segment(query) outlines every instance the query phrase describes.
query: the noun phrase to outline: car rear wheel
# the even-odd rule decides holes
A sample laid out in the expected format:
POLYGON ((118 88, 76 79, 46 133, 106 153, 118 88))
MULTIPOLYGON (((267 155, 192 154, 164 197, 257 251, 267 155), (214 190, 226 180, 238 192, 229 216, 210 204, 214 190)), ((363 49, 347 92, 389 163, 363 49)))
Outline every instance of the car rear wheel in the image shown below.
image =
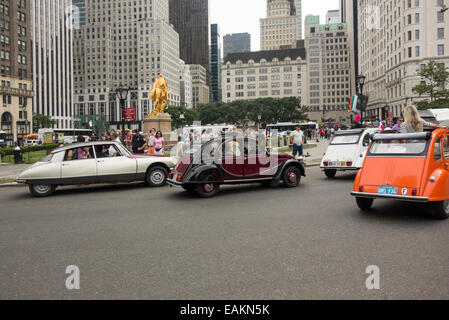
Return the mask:
POLYGON ((334 178, 336 176, 337 170, 324 170, 324 174, 325 172, 326 177, 330 178, 334 178))
POLYGON ((52 195, 55 191, 56 187, 55 185, 43 184, 31 184, 30 186, 29 184, 29 189, 32 195, 36 197, 46 197, 52 195))
POLYGON ((434 216, 438 219, 444 220, 449 218, 449 200, 447 200, 445 201, 437 202, 433 203, 433 212, 434 216))
POLYGON ((219 184, 215 183, 212 182, 212 175, 208 175, 201 181, 208 182, 210 183, 206 183, 198 185, 197 185, 195 190, 200 197, 207 198, 211 198, 217 195, 219 191, 219 184))
POLYGON ((293 166, 289 166, 285 171, 283 177, 283 182, 285 187, 291 188, 296 187, 299 185, 301 178, 301 174, 299 169, 293 166))
POLYGON ((161 187, 165 185, 166 184, 167 176, 168 176, 167 172, 163 167, 157 166, 148 170, 145 181, 148 186, 153 187, 161 187))
POLYGON ((357 197, 356 200, 356 202, 358 206, 362 211, 366 211, 370 210, 373 204, 374 200, 373 198, 363 198, 357 197))

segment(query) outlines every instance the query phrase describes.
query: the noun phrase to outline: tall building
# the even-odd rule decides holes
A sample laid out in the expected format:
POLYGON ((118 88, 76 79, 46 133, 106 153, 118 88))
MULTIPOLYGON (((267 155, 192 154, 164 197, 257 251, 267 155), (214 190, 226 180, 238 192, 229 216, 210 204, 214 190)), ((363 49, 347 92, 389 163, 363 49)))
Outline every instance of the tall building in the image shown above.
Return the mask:
POLYGON ((233 34, 226 34, 223 38, 223 58, 225 59, 228 54, 232 53, 236 53, 251 52, 251 35, 248 33, 235 33, 233 34))
POLYGON ((295 0, 267 0, 267 18, 260 19, 261 46, 261 50, 276 50, 282 47, 290 47, 301 37, 298 33, 298 25, 302 22, 296 14, 295 0))
POLYGON ((168 86, 170 105, 181 105, 181 97, 179 73, 180 69, 179 46, 179 35, 169 23, 169 0, 139 1, 135 2, 116 0, 87 1, 86 12, 86 25, 75 32, 74 51, 75 112, 78 126, 84 126, 91 120, 100 117, 110 122, 113 128, 119 128, 122 122, 124 113, 115 94, 115 89, 122 85, 130 89, 125 107, 135 109, 135 119, 127 122, 128 128, 134 129, 141 128, 142 121, 152 110, 153 102, 148 100, 148 96, 157 77, 161 74, 166 78, 168 86))
POLYGON ((180 95, 181 101, 180 105, 189 108, 193 108, 193 96, 192 79, 190 70, 190 66, 185 64, 184 61, 180 60, 180 90, 181 94, 180 95))
POLYGON ((86 25, 86 0, 72 0, 72 9, 73 25, 74 29, 78 29, 86 25))
POLYGON ((227 56, 222 67, 222 83, 223 101, 230 102, 237 100, 246 100, 271 97, 273 98, 296 97, 300 98, 303 105, 308 105, 307 84, 307 67, 306 52, 304 47, 301 48, 243 53, 234 53, 227 56))
POLYGON ((442 12, 441 5, 449 5, 449 0, 421 1, 374 1, 370 0, 359 2, 358 19, 360 52, 359 50, 360 72, 367 77, 363 91, 369 98, 367 109, 364 115, 368 118, 385 120, 389 114, 393 116, 400 116, 404 107, 422 98, 413 93, 412 88, 419 84, 421 79, 418 73, 430 60, 434 60, 442 67, 449 68, 449 42, 448 11, 442 12))
POLYGON ((193 103, 193 107, 196 108, 201 104, 206 104, 210 102, 210 90, 207 84, 207 74, 206 69, 201 65, 197 64, 195 65, 189 65, 190 69, 192 81, 193 103))
POLYGON ((341 23, 341 15, 339 10, 329 10, 326 15, 326 18, 325 22, 326 24, 330 24, 341 23))
POLYGON ((0 77, 1 84, 0 89, 0 139, 9 147, 13 146, 15 142, 21 143, 25 135, 31 133, 32 125, 32 102, 33 94, 31 59, 32 56, 30 44, 31 26, 30 11, 30 7, 25 1, 19 0, 5 0, 0 2, 0 38, 1 42, 0 59, 1 68, 0 77))
POLYGON ((309 119, 320 122, 325 121, 345 122, 349 123, 349 119, 350 115, 347 111, 350 97, 353 92, 351 88, 350 49, 348 45, 348 31, 346 23, 330 24, 320 24, 320 16, 307 15, 305 23, 305 42, 308 55, 308 67, 309 73, 308 77, 309 93, 309 119))
POLYGON ((208 82, 210 81, 210 64, 209 41, 210 37, 209 10, 209 0, 170 0, 170 22, 179 34, 180 50, 180 58, 187 64, 200 64, 206 69, 208 82))
POLYGON ((36 93, 33 102, 33 108, 34 112, 50 116, 56 123, 56 128, 72 128, 73 124, 73 83, 72 30, 69 23, 65 20, 70 17, 70 12, 66 11, 71 8, 72 0, 36 0, 28 2, 31 6, 31 30, 30 30, 33 55, 33 87, 36 93))
POLYGON ((356 78, 359 73, 359 53, 358 30, 358 0, 340 0, 340 16, 341 22, 346 23, 349 31, 348 41, 348 45, 350 52, 350 59, 351 71, 352 75, 350 79, 351 81, 351 87, 354 93, 356 90, 356 78))
POLYGON ((210 58, 211 64, 211 85, 212 101, 217 102, 221 101, 221 40, 220 35, 219 28, 217 24, 212 24, 211 27, 211 60, 210 58))
POLYGON ((297 31, 297 40, 302 40, 303 35, 302 10, 302 0, 294 0, 295 9, 297 18, 298 18, 297 31))

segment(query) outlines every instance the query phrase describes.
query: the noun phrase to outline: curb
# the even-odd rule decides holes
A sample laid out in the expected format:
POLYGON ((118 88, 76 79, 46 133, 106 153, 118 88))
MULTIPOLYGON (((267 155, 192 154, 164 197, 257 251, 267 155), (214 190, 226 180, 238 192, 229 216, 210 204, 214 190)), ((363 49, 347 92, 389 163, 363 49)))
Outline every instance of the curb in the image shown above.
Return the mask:
POLYGON ((22 187, 26 187, 27 185, 27 184, 11 183, 3 183, 5 184, 0 184, 0 189, 3 188, 22 187))
POLYGON ((321 164, 321 162, 317 163, 309 163, 311 164, 306 163, 305 166, 306 167, 319 167, 321 164))

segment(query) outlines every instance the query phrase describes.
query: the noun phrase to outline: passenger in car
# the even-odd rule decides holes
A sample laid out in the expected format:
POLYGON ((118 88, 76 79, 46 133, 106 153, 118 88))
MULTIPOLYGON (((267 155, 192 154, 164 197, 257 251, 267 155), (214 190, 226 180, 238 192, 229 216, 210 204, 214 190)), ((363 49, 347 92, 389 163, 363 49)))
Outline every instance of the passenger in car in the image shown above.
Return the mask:
POLYGON ((415 106, 409 106, 404 109, 404 121, 401 125, 401 133, 406 133, 423 132, 424 127, 436 129, 437 128, 443 128, 441 125, 435 124, 427 122, 421 118, 415 106))

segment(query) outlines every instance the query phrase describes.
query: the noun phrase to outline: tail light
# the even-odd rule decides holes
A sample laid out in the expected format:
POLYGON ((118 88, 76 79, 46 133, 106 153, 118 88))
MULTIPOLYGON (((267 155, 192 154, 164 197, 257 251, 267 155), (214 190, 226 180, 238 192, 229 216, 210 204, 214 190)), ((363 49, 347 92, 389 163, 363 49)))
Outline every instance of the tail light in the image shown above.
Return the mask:
POLYGON ((418 190, 415 188, 413 188, 411 194, 413 196, 417 196, 417 194, 418 190))
POLYGON ((364 192, 364 186, 359 186, 359 192, 364 192))
POLYGON ((353 166, 352 165, 352 162, 348 162, 345 164, 349 167, 353 166))
POLYGON ((177 181, 180 182, 182 177, 179 175, 178 174, 177 181))
POLYGON ((326 161, 327 162, 323 162, 323 165, 326 167, 330 164, 326 161))
POLYGON ((168 176, 169 179, 172 179, 173 178, 173 174, 171 171, 168 176))

